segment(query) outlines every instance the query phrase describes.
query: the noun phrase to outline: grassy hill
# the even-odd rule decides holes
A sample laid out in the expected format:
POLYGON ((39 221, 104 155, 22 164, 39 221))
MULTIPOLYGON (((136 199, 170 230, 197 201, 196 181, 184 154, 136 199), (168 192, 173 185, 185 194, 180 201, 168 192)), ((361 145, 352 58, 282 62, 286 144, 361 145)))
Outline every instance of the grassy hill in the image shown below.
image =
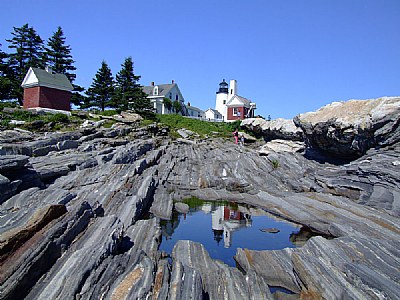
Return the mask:
MULTIPOLYGON (((0 130, 16 128, 17 127, 34 131, 40 131, 73 130, 79 128, 80 124, 87 119, 93 119, 93 115, 89 116, 85 111, 76 111, 72 112, 72 116, 67 116, 63 114, 49 114, 39 113, 22 109, 19 106, 0 102, 0 130), (10 123, 11 120, 18 121, 25 121, 18 125, 10 123)), ((144 126, 155 122, 169 127, 172 137, 179 137, 177 130, 184 128, 194 132, 198 134, 202 137, 210 136, 231 138, 234 130, 240 128, 240 121, 228 123, 218 122, 210 122, 184 117, 177 114, 162 115, 158 114, 155 119, 143 120, 139 126, 144 126)), ((104 112, 96 112, 97 115, 110 116, 118 113, 113 110, 109 110, 104 112)), ((108 127, 117 122, 114 120, 108 120, 103 126, 108 127)))

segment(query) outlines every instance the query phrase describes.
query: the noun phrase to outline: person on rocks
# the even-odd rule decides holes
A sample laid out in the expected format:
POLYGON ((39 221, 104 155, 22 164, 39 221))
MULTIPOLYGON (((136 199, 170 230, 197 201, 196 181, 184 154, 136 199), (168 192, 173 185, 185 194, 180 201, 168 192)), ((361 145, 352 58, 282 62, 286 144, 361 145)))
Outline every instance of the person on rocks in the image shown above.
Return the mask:
POLYGON ((238 130, 236 129, 233 133, 234 138, 235 140, 235 144, 238 144, 239 136, 238 130))
POLYGON ((243 146, 244 146, 245 140, 244 135, 242 134, 240 134, 240 145, 243 146))

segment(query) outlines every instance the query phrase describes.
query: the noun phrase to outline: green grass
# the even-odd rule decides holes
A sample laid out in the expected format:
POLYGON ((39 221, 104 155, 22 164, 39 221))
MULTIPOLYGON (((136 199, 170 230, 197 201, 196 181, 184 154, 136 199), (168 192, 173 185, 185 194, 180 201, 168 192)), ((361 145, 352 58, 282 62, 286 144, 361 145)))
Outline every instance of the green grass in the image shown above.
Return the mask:
POLYGON ((116 110, 106 110, 104 111, 97 111, 94 113, 104 116, 112 116, 120 113, 116 110))
POLYGON ((19 125, 18 127, 26 129, 35 131, 41 129, 34 127, 36 126, 31 126, 32 122, 40 120, 44 122, 44 124, 54 124, 46 128, 47 130, 50 129, 53 131, 60 130, 71 130, 77 127, 83 121, 78 118, 74 116, 70 117, 66 115, 61 113, 53 114, 49 113, 45 114, 37 114, 37 113, 22 109, 18 109, 12 112, 6 112, 2 111, 2 107, 12 107, 8 105, 1 105, 0 118, 0 129, 12 129, 17 126, 8 123, 12 120, 24 121, 27 122, 23 125, 19 125))
POLYGON ((157 121, 169 127, 172 134, 176 136, 176 131, 182 128, 190 130, 198 134, 203 137, 206 135, 211 135, 216 132, 215 136, 224 137, 232 138, 232 133, 236 128, 240 129, 240 121, 237 121, 229 123, 223 123, 211 122, 203 121, 195 119, 187 118, 177 114, 169 114, 167 115, 157 115, 157 121))
POLYGON ((238 208, 238 204, 233 202, 219 200, 217 201, 208 201, 197 198, 192 196, 192 197, 184 199, 181 201, 189 206, 189 208, 194 209, 201 207, 206 203, 214 203, 216 204, 228 206, 232 208, 237 209, 238 208))

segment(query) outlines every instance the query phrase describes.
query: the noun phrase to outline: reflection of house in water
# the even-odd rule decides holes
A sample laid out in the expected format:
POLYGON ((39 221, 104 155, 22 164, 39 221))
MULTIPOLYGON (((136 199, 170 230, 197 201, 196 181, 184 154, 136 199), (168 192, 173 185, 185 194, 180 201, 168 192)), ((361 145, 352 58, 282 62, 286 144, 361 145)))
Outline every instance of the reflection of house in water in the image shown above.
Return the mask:
POLYGON ((214 206, 211 211, 212 217, 212 228, 214 235, 214 239, 219 243, 223 239, 225 248, 229 248, 231 246, 232 238, 232 233, 237 230, 244 227, 249 227, 252 223, 250 214, 240 211, 241 207, 237 208, 233 208, 229 206, 214 206))

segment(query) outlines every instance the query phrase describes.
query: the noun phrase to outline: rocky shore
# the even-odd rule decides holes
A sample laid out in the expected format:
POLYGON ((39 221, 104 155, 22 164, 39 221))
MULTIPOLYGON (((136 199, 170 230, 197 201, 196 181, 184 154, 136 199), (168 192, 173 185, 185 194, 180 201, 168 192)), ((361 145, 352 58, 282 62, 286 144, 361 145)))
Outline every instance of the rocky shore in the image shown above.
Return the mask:
POLYGON ((400 128, 400 98, 386 98, 353 103, 334 104, 337 113, 331 106, 312 113, 300 115, 286 127, 256 119, 248 120, 241 125, 276 144, 262 155, 256 143, 243 148, 223 139, 202 139, 196 136, 172 140, 165 128, 155 125, 140 128, 132 124, 118 123, 109 128, 90 126, 71 132, 38 134, 14 130, 0 132, 0 299, 306 299, 398 299, 400 295, 400 128), (228 200, 252 205, 324 236, 311 237, 302 247, 268 251, 258 251, 238 248, 235 257, 238 267, 231 267, 210 257, 203 245, 190 241, 178 241, 170 258, 158 250, 161 239, 160 220, 171 218, 174 202, 193 197, 207 200, 228 200), (348 119, 340 108, 354 115, 349 106, 366 116, 355 115, 354 120, 348 119), (282 287, 292 293, 276 292, 272 294, 269 287, 282 287), (303 143, 303 147, 290 148, 286 142, 303 143), (284 149, 275 146, 279 140, 286 140, 284 149), (325 157, 335 157, 332 162, 325 157))

